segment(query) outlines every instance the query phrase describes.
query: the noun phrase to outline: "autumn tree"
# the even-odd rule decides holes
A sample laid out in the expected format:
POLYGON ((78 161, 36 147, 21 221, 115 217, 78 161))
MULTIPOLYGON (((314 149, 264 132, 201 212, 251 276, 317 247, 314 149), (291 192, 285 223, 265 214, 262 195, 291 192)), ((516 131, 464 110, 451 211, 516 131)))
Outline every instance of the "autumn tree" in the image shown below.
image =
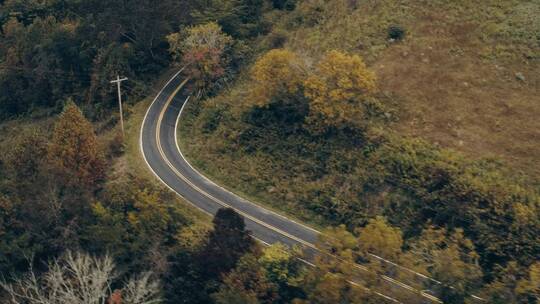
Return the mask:
MULTIPOLYGON (((219 293, 221 299, 231 299, 230 289, 243 285, 240 273, 231 277, 229 287, 223 286, 220 293, 219 287, 224 276, 236 267, 239 260, 245 255, 253 252, 256 245, 245 228, 245 224, 243 218, 231 208, 221 208, 216 214, 213 221, 213 229, 206 237, 201 245, 191 249, 185 248, 172 255, 169 260, 170 266, 169 270, 165 277, 167 303, 210 303, 212 300, 210 296, 215 293, 219 293)), ((252 300, 251 291, 247 290, 245 294, 233 298, 239 300, 252 300)))
POLYGON ((1 233, 0 250, 4 253, 0 267, 6 274, 26 271, 28 266, 24 259, 35 254, 38 260, 45 260, 57 256, 68 248, 77 248, 80 244, 85 226, 91 222, 93 217, 90 211, 90 203, 98 182, 104 177, 104 163, 92 126, 83 116, 74 104, 68 104, 56 122, 51 139, 39 129, 26 127, 10 140, 11 146, 8 152, 3 154, 3 160, 8 160, 8 165, 0 183, 0 197, 5 197, 6 209, 1 212, 9 216, 5 234, 1 233))
POLYGON ((528 271, 514 262, 510 262, 505 268, 498 272, 500 275, 494 280, 484 287, 481 295, 490 303, 497 304, 522 304, 539 303, 540 299, 540 262, 533 263, 529 268, 528 271))
POLYGON ((274 244, 265 248, 261 256, 259 257, 258 262, 265 271, 268 281, 276 286, 280 301, 288 303, 293 299, 303 293, 301 289, 301 283, 306 273, 305 264, 299 259, 302 255, 301 251, 296 248, 289 248, 279 243, 274 244))
POLYGON ((277 286, 268 280, 266 270, 259 263, 255 254, 246 254, 239 260, 235 269, 234 269, 224 277, 223 282, 218 292, 212 295, 217 304, 220 304, 266 303, 274 303, 277 299, 277 286))
POLYGON ((162 274, 168 269, 167 256, 170 252, 164 248, 176 243, 179 232, 188 225, 189 221, 178 205, 169 203, 173 198, 169 192, 159 191, 143 180, 133 175, 129 174, 105 185, 99 196, 99 200, 92 203, 88 216, 92 221, 85 225, 82 237, 85 241, 85 249, 92 252, 101 254, 110 253, 114 255, 117 261, 122 261, 124 266, 135 269, 140 268, 144 265, 151 265, 153 270, 157 274, 162 274))
POLYGON ((239 261, 237 265, 232 271, 225 275, 222 283, 218 292, 213 295, 217 303, 290 303, 296 298, 304 296, 302 283, 305 273, 305 266, 300 260, 301 252, 296 248, 289 248, 279 243, 277 243, 263 249, 262 252, 258 251, 244 255, 239 261))
POLYGON ((26 263, 25 256, 34 253, 40 253, 48 249, 48 244, 52 243, 50 238, 44 237, 43 231, 49 231, 53 225, 58 225, 57 219, 51 210, 51 206, 43 186, 47 182, 46 151, 47 146, 46 137, 39 130, 32 128, 28 130, 23 129, 10 141, 9 150, 0 157, 0 272, 7 274, 26 270, 26 263))
POLYGON ((97 52, 96 56, 93 60, 93 64, 91 76, 91 81, 89 89, 89 102, 96 104, 102 101, 108 101, 104 108, 96 107, 101 111, 110 109, 112 106, 116 106, 116 88, 110 85, 110 80, 111 76, 121 75, 132 79, 135 77, 133 69, 130 65, 133 61, 135 55, 135 51, 133 45, 128 43, 120 44, 116 43, 112 43, 104 47, 100 48, 97 52))
POLYGON ((370 277, 369 286, 381 285, 381 276, 386 275, 394 277, 400 277, 402 273, 393 263, 401 263, 403 253, 402 248, 403 244, 402 233, 400 229, 389 225, 384 217, 378 217, 369 220, 366 226, 356 230, 357 234, 359 235, 357 239, 358 243, 358 251, 360 258, 370 270, 377 274, 370 277), (394 262, 390 264, 384 260, 394 262))
POLYGON ((283 49, 275 49, 268 52, 258 59, 251 69, 250 75, 253 82, 253 86, 250 93, 248 103, 263 106, 279 99, 285 102, 295 100, 290 97, 301 93, 302 85, 307 72, 305 66, 300 57, 295 53, 289 50, 283 49))
POLYGON ((318 64, 315 71, 304 83, 306 96, 309 100, 310 108, 310 114, 309 121, 312 128, 319 129, 323 129, 329 127, 334 127, 341 128, 349 126, 356 127, 363 127, 368 117, 366 107, 366 99, 374 93, 376 86, 374 73, 368 70, 362 59, 357 55, 350 55, 337 51, 329 51, 321 60, 318 64))
POLYGON ((38 192, 43 189, 36 188, 34 184, 43 182, 46 177, 44 173, 47 153, 47 136, 43 131, 37 128, 31 128, 29 129, 23 129, 16 138, 12 138, 13 142, 10 146, 8 153, 4 156, 6 159, 6 176, 10 175, 13 182, 17 185, 13 191, 16 191, 18 196, 23 199, 30 199, 34 196, 39 196, 38 192))
POLYGON ((78 100, 86 99, 93 106, 86 115, 105 115, 111 110, 112 94, 114 89, 108 82, 119 70, 132 80, 150 80, 170 64, 165 36, 180 24, 184 24, 189 18, 190 10, 185 8, 188 3, 172 0, 155 1, 151 0, 115 1, 88 0, 83 2, 79 1, 47 1, 31 0, 22 2, 9 0, 0 2, 0 33, 0 61, 4 67, 0 73, 0 117, 24 114, 40 107, 50 107, 60 105, 67 97, 74 97, 78 100))
POLYGON ((537 261, 529 267, 527 275, 521 279, 518 283, 516 288, 516 292, 523 302, 527 301, 530 303, 540 303, 540 261, 537 261))
POLYGON ((357 241, 354 235, 346 230, 344 226, 326 229, 321 236, 317 246, 321 252, 315 259, 315 267, 311 269, 306 276, 304 283, 307 295, 307 301, 299 301, 296 303, 318 303, 322 304, 331 303, 365 303, 366 298, 369 294, 364 286, 357 284, 351 284, 352 281, 358 282, 357 271, 355 257, 355 252, 357 245, 357 241))
POLYGON ((377 255, 389 260, 396 261, 398 260, 402 252, 403 241, 400 229, 390 226, 384 217, 376 217, 375 219, 371 219, 366 226, 357 230, 358 236, 358 244, 360 252, 364 257, 369 257, 369 254, 377 255))
POLYGON ((410 244, 412 253, 421 258, 425 264, 433 279, 442 282, 438 284, 428 281, 426 283, 430 289, 434 289, 445 303, 465 303, 465 300, 470 297, 472 292, 477 289, 482 281, 482 273, 478 263, 479 257, 475 250, 473 243, 463 235, 463 231, 457 228, 453 233, 449 233, 444 229, 436 229, 432 227, 427 227, 423 232, 420 238, 410 244))
POLYGON ((105 172, 105 164, 92 124, 85 118, 80 110, 74 103, 69 101, 55 124, 50 144, 48 148, 48 158, 54 172, 65 185, 91 190, 104 178, 105 172))
POLYGON ((0 116, 26 113, 34 107, 44 106, 48 107, 56 105, 68 96, 79 96, 84 80, 73 74, 86 73, 87 60, 81 51, 82 39, 77 34, 76 22, 62 21, 52 16, 35 18, 27 27, 15 18, 10 19, 1 30, 3 34, 0 38, 0 62, 10 68, 3 68, 0 72, 0 89, 3 93, 0 97, 0 116))
POLYGON ((9 164, 18 176, 20 178, 29 178, 33 180, 40 170, 40 168, 43 164, 41 162, 46 154, 46 140, 43 133, 38 129, 34 128, 27 131, 18 143, 13 147, 9 156, 9 164))
POLYGON ((220 26, 214 22, 210 22, 205 24, 189 27, 181 32, 171 34, 167 36, 170 47, 170 51, 176 61, 186 66, 189 76, 194 80, 195 84, 198 89, 208 89, 215 85, 221 79, 227 75, 230 62, 230 55, 233 39, 229 36, 223 33, 220 26))

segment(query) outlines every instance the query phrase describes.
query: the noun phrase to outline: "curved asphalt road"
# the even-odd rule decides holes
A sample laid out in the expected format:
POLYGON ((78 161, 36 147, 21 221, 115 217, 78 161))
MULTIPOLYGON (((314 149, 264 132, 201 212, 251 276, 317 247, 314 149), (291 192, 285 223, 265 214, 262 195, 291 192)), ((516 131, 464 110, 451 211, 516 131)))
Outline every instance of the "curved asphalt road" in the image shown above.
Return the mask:
POLYGON ((317 231, 247 201, 231 193, 211 182, 194 169, 183 156, 177 146, 176 139, 176 127, 181 109, 189 97, 180 92, 183 85, 187 81, 181 76, 178 72, 163 88, 150 106, 143 121, 140 141, 142 153, 148 165, 155 175, 172 190, 197 207, 212 215, 221 207, 232 207, 245 218, 246 225, 254 237, 265 243, 270 244, 280 242, 290 246, 297 245, 302 247, 313 248, 318 235, 317 231))
MULTIPOLYGON (((269 244, 280 242, 289 246, 299 246, 306 252, 309 260, 318 250, 314 246, 320 232, 248 201, 226 190, 210 181, 192 167, 183 156, 178 146, 176 132, 178 123, 183 107, 190 97, 186 95, 182 89, 188 80, 183 77, 180 70, 167 83, 156 97, 148 109, 143 121, 140 137, 140 146, 142 154, 147 164, 156 177, 162 181, 165 185, 196 207, 211 215, 215 214, 219 208, 226 207, 233 208, 244 217, 248 229, 252 232, 252 236, 264 243, 269 244)), ((407 285, 388 277, 382 276, 392 289, 396 287, 404 288, 416 293, 420 292, 423 297, 433 302, 440 302, 437 298, 417 290, 407 285)), ((353 266, 368 272, 365 267, 358 265, 353 266)), ((388 300, 394 300, 379 293, 378 294, 388 300)), ((376 256, 372 256, 389 263, 393 263, 376 256)), ((415 273, 419 276, 430 279, 420 274, 415 273)))

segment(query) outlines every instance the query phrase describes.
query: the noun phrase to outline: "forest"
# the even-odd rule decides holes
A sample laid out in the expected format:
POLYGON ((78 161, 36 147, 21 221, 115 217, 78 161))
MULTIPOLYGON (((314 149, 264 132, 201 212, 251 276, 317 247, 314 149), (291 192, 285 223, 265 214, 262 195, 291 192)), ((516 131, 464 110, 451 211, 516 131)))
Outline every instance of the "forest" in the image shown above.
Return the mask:
POLYGON ((537 163, 540 146, 537 124, 540 57, 540 1, 534 0, 485 1, 369 0, 137 0, 115 1, 87 0, 0 0, 0 302, 17 304, 156 303, 395 303, 428 303, 425 293, 444 303, 540 304, 540 168, 537 163), (150 173, 140 153, 138 140, 143 114, 167 79, 182 67, 194 100, 186 105, 177 140, 193 165, 226 189, 323 231, 316 245, 320 254, 313 259, 300 247, 291 248, 278 243, 268 246, 252 238, 243 217, 231 208, 221 208, 211 219, 164 186, 150 173), (122 85, 127 132, 121 133, 116 86, 109 82, 118 76, 129 78, 122 85), (388 277, 411 288, 388 287, 388 277))

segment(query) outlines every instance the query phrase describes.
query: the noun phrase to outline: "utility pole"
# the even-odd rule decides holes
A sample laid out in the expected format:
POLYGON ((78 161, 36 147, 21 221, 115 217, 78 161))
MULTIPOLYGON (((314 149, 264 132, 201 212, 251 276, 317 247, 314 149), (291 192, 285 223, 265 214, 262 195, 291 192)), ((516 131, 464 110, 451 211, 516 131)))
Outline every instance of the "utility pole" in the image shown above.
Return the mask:
POLYGON ((123 118, 122 102, 121 89, 121 82, 128 80, 128 78, 123 78, 121 79, 118 74, 117 77, 117 79, 112 81, 111 82, 111 83, 115 83, 117 84, 118 98, 119 105, 120 121, 121 125, 122 133, 123 138, 125 138, 125 134, 123 118))

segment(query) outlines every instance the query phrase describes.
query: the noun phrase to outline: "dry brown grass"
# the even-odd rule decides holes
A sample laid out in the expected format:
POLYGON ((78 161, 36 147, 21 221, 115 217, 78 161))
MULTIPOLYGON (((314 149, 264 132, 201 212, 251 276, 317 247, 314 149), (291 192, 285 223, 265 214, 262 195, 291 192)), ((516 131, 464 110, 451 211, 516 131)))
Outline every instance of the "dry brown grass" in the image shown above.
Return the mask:
POLYGON ((398 132, 422 137, 434 143, 464 152, 473 157, 495 156, 504 160, 514 168, 540 178, 540 166, 537 162, 540 151, 540 62, 540 0, 511 0, 505 1, 488 0, 480 2, 464 0, 448 1, 437 0, 391 1, 382 0, 357 2, 357 9, 352 9, 351 4, 356 1, 339 0, 327 2, 308 0, 288 19, 284 18, 282 26, 290 30, 288 47, 316 58, 329 49, 341 49, 363 55, 378 75, 380 89, 394 96, 400 105, 400 120, 393 126, 398 132), (386 40, 385 31, 389 24, 399 24, 407 28, 407 37, 403 42, 393 43, 386 40), (304 20, 313 20, 314 25, 293 25, 298 18, 295 14, 304 14, 304 20), (517 72, 523 74, 525 81, 516 79, 517 72))
POLYGON ((486 59, 483 53, 497 47, 497 42, 481 42, 472 34, 479 24, 474 22, 459 23, 458 20, 443 22, 444 27, 432 27, 434 20, 444 20, 445 16, 437 11, 420 17, 412 27, 415 37, 402 43, 390 47, 383 52, 373 66, 379 77, 380 89, 398 95, 402 101, 403 114, 399 123, 395 124, 395 128, 408 134, 420 136, 446 147, 457 149, 475 157, 492 155, 500 157, 515 167, 536 176, 540 176, 540 167, 537 163, 540 152, 540 113, 539 76, 540 66, 538 62, 525 60, 518 54, 513 57, 491 60, 486 59), (525 77, 525 81, 518 80, 515 73, 522 73, 525 77))

